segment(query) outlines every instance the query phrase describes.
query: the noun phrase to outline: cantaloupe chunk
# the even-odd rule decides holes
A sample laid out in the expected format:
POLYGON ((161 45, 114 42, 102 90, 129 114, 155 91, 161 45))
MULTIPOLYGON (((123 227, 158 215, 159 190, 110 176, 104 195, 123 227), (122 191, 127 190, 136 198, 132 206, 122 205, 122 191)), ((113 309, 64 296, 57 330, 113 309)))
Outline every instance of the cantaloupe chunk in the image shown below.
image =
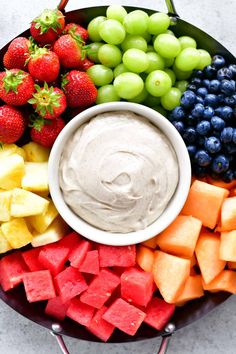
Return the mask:
POLYGON ((163 252, 158 250, 159 251, 155 251, 155 255, 153 269, 154 280, 161 294, 166 302, 170 303, 174 303, 183 290, 186 281, 190 274, 190 260, 174 256, 163 252))
POLYGON ((143 242, 142 241, 142 245, 143 245, 150 248, 155 249, 156 249, 156 236, 152 238, 143 242))
POLYGON ((146 272, 152 272, 154 260, 154 251, 147 247, 141 245, 137 247, 136 260, 137 264, 146 272))
POLYGON ((222 205, 221 214, 221 230, 224 231, 228 231, 236 229, 236 197, 231 197, 225 199, 222 205))
POLYGON ((199 267, 203 278, 205 283, 209 283, 225 268, 226 262, 220 259, 219 251, 220 249, 220 237, 218 234, 209 232, 210 231, 203 230, 200 235, 196 247, 195 252, 199 267))
POLYGON ((225 261, 229 261, 236 262, 236 230, 232 230, 234 231, 227 232, 223 232, 221 233, 220 252, 220 259, 225 261))
POLYGON ((207 183, 196 180, 191 186, 187 200, 182 210, 181 214, 185 215, 189 215, 201 220, 203 225, 212 229, 216 226, 217 221, 219 217, 221 207, 224 200, 228 195, 229 191, 225 189, 211 185, 207 183))
POLYGON ((227 265, 230 270, 236 270, 236 262, 232 262, 230 261, 226 263, 228 264, 227 265))
POLYGON ((201 275, 192 275, 194 276, 189 276, 189 277, 186 282, 184 288, 182 292, 176 300, 176 304, 189 301, 204 296, 204 292, 202 283, 202 279, 201 275))
POLYGON ((182 257, 191 258, 194 252, 195 248, 200 232, 202 224, 201 221, 191 216, 179 215, 170 226, 166 228, 161 234, 157 235, 156 240, 158 246, 165 252, 173 254, 182 257))
POLYGON ((231 270, 223 270, 214 280, 207 284, 203 281, 203 286, 204 290, 207 290, 213 292, 226 291, 231 293, 236 294, 236 272, 235 272, 231 270))
POLYGON ((227 183, 221 180, 216 180, 212 178, 209 175, 207 178, 208 183, 215 186, 223 188, 230 190, 232 188, 236 186, 236 180, 231 181, 233 182, 227 183))

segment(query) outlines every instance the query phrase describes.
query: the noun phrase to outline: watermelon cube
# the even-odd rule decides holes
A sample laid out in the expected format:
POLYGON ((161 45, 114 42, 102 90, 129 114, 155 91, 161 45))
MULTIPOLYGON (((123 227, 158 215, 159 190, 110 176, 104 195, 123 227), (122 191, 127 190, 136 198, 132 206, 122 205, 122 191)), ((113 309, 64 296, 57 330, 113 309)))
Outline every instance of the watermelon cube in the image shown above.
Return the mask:
POLYGON ((59 241, 60 245, 61 245, 70 249, 70 251, 72 251, 76 245, 80 242, 81 239, 79 234, 76 232, 74 231, 65 236, 59 241))
POLYGON ((104 305, 101 309, 97 310, 90 324, 87 328, 88 330, 103 341, 106 342, 110 337, 114 331, 116 327, 106 321, 102 317, 107 310, 107 307, 105 306, 104 305))
POLYGON ((85 257, 85 258, 79 269, 82 273, 83 272, 91 274, 95 274, 95 275, 99 274, 99 262, 98 251, 96 250, 92 250, 94 251, 89 251, 85 257))
POLYGON ((80 299, 82 302, 99 309, 100 308, 101 308, 110 297, 113 291, 117 288, 120 283, 120 279, 116 274, 109 270, 105 269, 104 269, 93 279, 88 288, 80 297, 80 299))
POLYGON ((116 266, 121 267, 130 267, 135 265, 136 261, 136 247, 135 245, 125 246, 109 246, 100 244, 98 246, 100 265, 100 267, 112 267, 116 266))
POLYGON ((79 270, 70 266, 71 267, 68 267, 60 273, 54 278, 55 285, 63 303, 65 303, 81 293, 82 292, 88 288, 87 284, 83 276, 79 271, 79 270))
POLYGON ((43 270, 47 269, 39 262, 38 257, 40 252, 42 248, 40 247, 36 248, 34 248, 29 250, 22 253, 22 256, 26 264, 31 272, 42 270, 43 270))
POLYGON ((1 285, 4 291, 7 291, 15 287, 21 283, 23 279, 23 275, 29 271, 20 253, 21 252, 16 252, 2 258, 0 264, 0 277, 1 285))
POLYGON ((92 244, 88 241, 84 240, 81 240, 74 248, 70 253, 68 258, 70 262, 71 266, 75 267, 76 268, 80 268, 80 267, 84 260, 88 251, 92 248, 92 244))
POLYGON ((51 274, 49 270, 41 270, 43 271, 38 271, 29 273, 25 273, 23 276, 23 281, 25 289, 27 299, 30 303, 44 300, 48 300, 52 298, 56 297, 56 295, 55 291, 51 274))
POLYGON ((131 336, 135 335, 138 329, 141 325, 144 320, 146 315, 144 312, 123 300, 123 299, 119 298, 112 304, 104 314, 102 318, 122 331, 131 336))
POLYGON ((153 274, 149 272, 145 272, 137 267, 133 267, 126 270, 121 276, 121 297, 127 301, 133 303, 137 305, 146 307, 148 303, 151 299, 155 288, 154 285, 153 274))
POLYGON ((75 298, 73 299, 72 299, 69 307, 67 311, 67 317, 68 317, 82 325, 87 326, 89 326, 93 317, 95 309, 92 307, 86 304, 81 302, 79 298, 75 298))
POLYGON ((167 303, 162 299, 155 297, 149 302, 149 303, 146 309, 146 316, 144 320, 144 322, 158 330, 162 330, 168 322, 172 316, 175 310, 175 305, 167 303))
POLYGON ((70 304, 70 302, 63 303, 61 300, 62 299, 58 296, 54 298, 48 300, 45 310, 45 313, 50 316, 51 316, 61 321, 65 319, 68 308, 70 304))
POLYGON ((69 252, 69 248, 64 246, 59 243, 54 243, 43 246, 39 254, 38 260, 46 269, 50 270, 51 274, 55 276, 56 275, 63 269, 66 261, 67 261, 69 252))

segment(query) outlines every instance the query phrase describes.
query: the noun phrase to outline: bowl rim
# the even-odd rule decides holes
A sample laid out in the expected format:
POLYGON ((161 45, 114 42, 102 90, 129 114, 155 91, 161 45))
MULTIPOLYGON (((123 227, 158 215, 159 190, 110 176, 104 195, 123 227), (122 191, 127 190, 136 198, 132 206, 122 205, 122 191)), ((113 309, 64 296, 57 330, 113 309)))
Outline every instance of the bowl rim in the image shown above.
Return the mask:
POLYGON ((173 222, 180 212, 187 198, 191 182, 191 165, 187 149, 182 138, 174 126, 163 116, 158 112, 150 108, 140 104, 128 102, 111 102, 93 106, 81 112, 73 118, 68 123, 59 134, 51 150, 48 162, 49 190, 53 201, 58 211, 61 216, 71 228, 89 240, 99 243, 116 246, 123 246, 135 244, 143 242, 157 235, 173 222), (64 147, 69 138, 77 128, 97 115, 103 113, 113 111, 130 111, 145 117, 154 125, 162 131, 169 140, 176 154, 179 166, 179 180, 175 191, 165 210, 155 221, 144 229, 127 233, 114 233, 99 229, 85 221, 73 212, 65 202, 59 184, 59 176, 58 171, 61 155, 64 147))

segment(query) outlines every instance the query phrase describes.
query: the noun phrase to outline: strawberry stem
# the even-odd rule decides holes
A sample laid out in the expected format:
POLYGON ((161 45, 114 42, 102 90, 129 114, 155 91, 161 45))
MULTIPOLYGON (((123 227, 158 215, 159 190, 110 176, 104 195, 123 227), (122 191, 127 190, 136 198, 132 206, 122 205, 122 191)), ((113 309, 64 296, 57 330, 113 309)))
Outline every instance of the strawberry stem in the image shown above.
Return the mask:
POLYGON ((58 13, 58 9, 53 9, 55 10, 49 9, 45 9, 41 14, 41 15, 34 19, 32 22, 36 23, 35 28, 40 29, 40 34, 47 32, 50 28, 53 29, 56 33, 58 28, 61 28, 61 23, 60 25, 59 19, 63 17, 63 16, 59 11, 58 13))
POLYGON ((27 126, 32 127, 36 130, 38 131, 42 131, 41 130, 44 125, 48 125, 51 124, 51 121, 43 119, 43 118, 36 114, 31 114, 29 118, 29 125, 27 126))
POLYGON ((6 70, 6 73, 3 79, 3 85, 6 92, 6 93, 10 93, 8 92, 12 91, 15 93, 19 92, 18 91, 18 87, 23 81, 27 74, 20 70, 17 72, 11 72, 10 70, 6 70))

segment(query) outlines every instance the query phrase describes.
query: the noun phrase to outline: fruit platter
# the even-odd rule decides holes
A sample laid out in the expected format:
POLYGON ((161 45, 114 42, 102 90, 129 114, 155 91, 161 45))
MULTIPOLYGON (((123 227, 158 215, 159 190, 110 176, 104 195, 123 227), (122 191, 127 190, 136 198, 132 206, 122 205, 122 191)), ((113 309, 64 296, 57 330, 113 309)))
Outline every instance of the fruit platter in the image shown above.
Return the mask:
POLYGON ((0 50, 0 298, 19 313, 51 330, 60 342, 62 334, 90 341, 126 342, 161 336, 165 339, 159 353, 164 353, 164 346, 172 332, 200 318, 236 292, 236 59, 221 44, 199 29, 179 18, 171 1, 166 1, 169 14, 118 5, 104 6, 65 12, 66 1, 62 0, 57 9, 45 9, 31 23, 30 29, 15 38, 0 50), (111 240, 134 232, 142 233, 164 213, 177 190, 181 175, 180 170, 192 173, 191 186, 185 185, 186 197, 177 215, 160 232, 151 234, 141 243, 120 243, 111 240), (53 193, 57 175, 65 203, 84 222, 111 235, 110 243, 102 243, 93 235, 88 235, 71 227, 70 220, 60 213, 61 207, 53 193), (130 111, 133 104, 137 107, 145 107, 176 131, 190 163, 183 166, 176 158, 175 144, 149 120, 130 111), (64 133, 78 117, 82 122, 78 129, 66 142, 60 157, 56 152, 64 133), (81 120, 96 107, 108 107, 111 102, 125 108, 111 112, 106 109, 86 122, 81 120), (60 162, 56 171, 52 162, 52 156, 60 162))

